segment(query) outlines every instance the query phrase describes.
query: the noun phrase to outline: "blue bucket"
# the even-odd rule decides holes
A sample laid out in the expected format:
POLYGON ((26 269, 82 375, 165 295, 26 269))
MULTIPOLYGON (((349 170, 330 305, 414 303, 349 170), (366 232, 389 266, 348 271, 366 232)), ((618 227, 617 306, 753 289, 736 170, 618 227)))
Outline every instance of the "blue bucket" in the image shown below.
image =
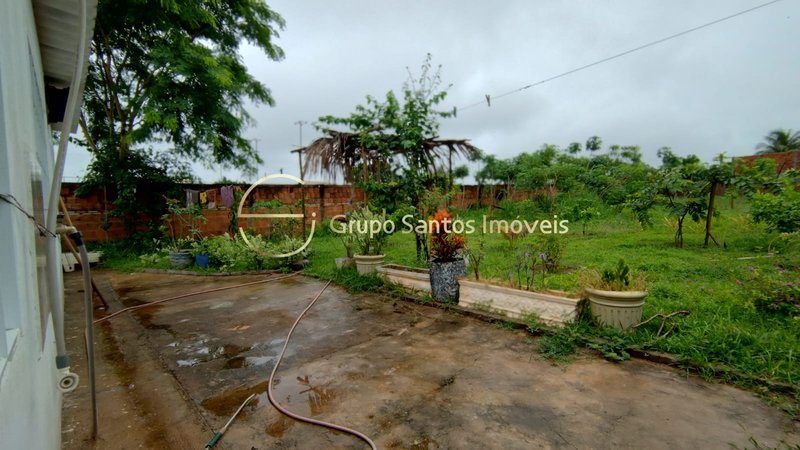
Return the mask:
POLYGON ((209 264, 209 257, 210 257, 209 253, 199 253, 195 254, 195 259, 196 265, 202 268, 207 268, 209 264))

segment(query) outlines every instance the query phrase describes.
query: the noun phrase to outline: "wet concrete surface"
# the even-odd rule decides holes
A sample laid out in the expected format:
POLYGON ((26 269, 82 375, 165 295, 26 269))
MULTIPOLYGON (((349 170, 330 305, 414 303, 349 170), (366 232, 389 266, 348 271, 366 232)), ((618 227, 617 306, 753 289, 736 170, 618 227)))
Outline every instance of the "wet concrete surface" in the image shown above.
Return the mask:
MULTIPOLYGON (((639 449, 752 447, 751 438, 763 445, 800 444, 800 427, 782 412, 767 406, 753 393, 680 375, 676 370, 640 361, 612 363, 587 355, 565 366, 555 366, 537 356, 534 338, 449 311, 372 296, 353 296, 331 285, 298 326, 280 368, 274 390, 275 397, 293 412, 357 429, 386 449, 433 449, 626 448, 639 449)), ((202 448, 214 429, 222 427, 241 402, 252 394, 257 394, 224 436, 219 448, 269 449, 366 448, 355 437, 296 422, 278 413, 267 401, 267 381, 291 324, 325 283, 300 275, 282 280, 185 298, 118 316, 106 324, 103 339, 116 342, 127 371, 136 372, 126 384, 138 386, 136 395, 148 397, 147 387, 136 380, 157 371, 172 378, 185 399, 182 415, 192 416, 199 434, 190 446, 155 444, 168 429, 148 433, 151 438, 142 448, 202 448), (139 371, 131 366, 129 347, 145 348, 161 366, 139 371), (126 320, 137 322, 138 330, 124 327, 126 320)), ((266 276, 204 277, 135 273, 105 273, 119 296, 112 310, 182 294, 260 280, 266 276)), ((155 426, 162 411, 142 411, 148 404, 139 399, 134 420, 146 427, 155 426)), ((148 395, 161 397, 167 386, 148 395)))

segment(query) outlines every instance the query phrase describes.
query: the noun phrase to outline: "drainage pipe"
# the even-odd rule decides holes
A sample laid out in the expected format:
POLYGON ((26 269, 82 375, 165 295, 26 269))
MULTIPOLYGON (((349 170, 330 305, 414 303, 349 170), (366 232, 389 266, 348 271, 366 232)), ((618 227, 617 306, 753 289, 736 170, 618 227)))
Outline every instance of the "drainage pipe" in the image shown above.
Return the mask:
MULTIPOLYGON (((84 71, 88 55, 87 23, 88 9, 87 0, 79 0, 79 40, 75 70, 69 89, 66 108, 62 124, 57 153, 54 164, 48 200, 48 206, 45 227, 52 232, 56 233, 57 221, 58 201, 60 197, 61 184, 71 128, 81 103, 82 94, 81 89, 84 71)), ((59 380, 59 387, 63 390, 63 380, 71 376, 69 370, 69 358, 67 354, 64 332, 64 312, 63 289, 61 275, 60 252, 59 237, 52 237, 47 244, 47 280, 48 292, 56 342, 56 366, 62 374, 59 380)))
POLYGON ((352 435, 362 440, 370 446, 372 450, 377 450, 377 447, 370 438, 358 431, 342 426, 310 418, 296 414, 288 410, 279 404, 273 396, 273 383, 275 375, 283 358, 290 339, 295 329, 302 318, 312 307, 331 283, 329 280, 322 289, 301 313, 296 320, 290 329, 280 353, 269 377, 267 393, 269 402, 281 413, 293 419, 303 422, 324 427, 352 435))
POLYGON ((94 351, 94 334, 92 290, 89 256, 83 241, 80 231, 75 231, 68 236, 75 244, 79 251, 81 258, 80 262, 82 271, 83 279, 84 304, 85 312, 85 342, 87 358, 88 374, 91 396, 92 418, 92 439, 96 438, 98 430, 98 420, 96 396, 95 370, 94 351))

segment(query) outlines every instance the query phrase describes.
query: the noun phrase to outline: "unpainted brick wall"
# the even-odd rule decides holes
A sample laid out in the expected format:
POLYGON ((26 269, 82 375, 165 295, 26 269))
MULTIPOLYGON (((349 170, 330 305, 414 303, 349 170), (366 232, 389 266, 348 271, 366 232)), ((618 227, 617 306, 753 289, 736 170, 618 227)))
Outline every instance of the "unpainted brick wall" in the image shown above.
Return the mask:
MULTIPOLYGON (((352 210, 353 206, 364 202, 365 196, 363 190, 346 185, 304 185, 302 189, 296 185, 259 185, 248 197, 245 206, 249 206, 255 201, 268 201, 277 199, 284 204, 292 205, 291 213, 303 213, 302 200, 305 196, 305 212, 306 222, 309 226, 314 212, 318 227, 322 220, 346 213, 352 210)), ((125 238, 125 231, 121 221, 109 214, 113 209, 114 193, 97 188, 87 195, 79 197, 75 194, 80 184, 76 183, 63 183, 61 193, 73 223, 83 234, 86 241, 90 242, 119 240, 125 238)), ((217 200, 215 208, 204 208, 202 212, 207 221, 198 227, 205 236, 222 234, 228 231, 230 223, 230 211, 222 205, 220 189, 223 185, 212 184, 206 185, 186 184, 184 188, 209 192, 209 197, 217 200)), ((452 199, 451 206, 464 209, 479 205, 478 198, 479 192, 481 197, 480 206, 490 206, 492 199, 497 197, 503 186, 482 186, 468 185, 460 188, 461 192, 452 199)), ((240 219, 240 226, 263 232, 271 225, 270 219, 240 219)), ((515 191, 512 196, 516 200, 527 198, 532 194, 522 191, 515 191)), ((188 229, 184 226, 178 226, 177 235, 188 235, 188 229)), ((138 230, 143 231, 146 227, 144 220, 137 226, 138 230)), ((237 185, 244 192, 249 185, 237 185)))
MULTIPOLYGON (((253 202, 275 200, 291 206, 291 213, 303 213, 302 200, 305 196, 305 213, 309 225, 312 213, 316 213, 317 222, 352 210, 353 206, 364 201, 364 193, 359 189, 348 186, 322 185, 287 186, 283 185, 263 185, 256 187, 245 202, 245 206, 250 206, 253 202)), ((79 197, 75 193, 80 185, 76 183, 63 183, 61 193, 73 224, 83 233, 85 240, 90 242, 118 240, 126 236, 121 220, 110 215, 113 210, 114 193, 97 188, 87 195, 79 197)), ((204 235, 218 235, 228 231, 230 223, 230 210, 222 205, 220 191, 221 185, 185 185, 185 189, 191 189, 209 193, 211 199, 216 198, 216 205, 212 208, 204 207, 202 212, 207 221, 198 227, 204 235)), ((240 225, 263 230, 270 225, 269 219, 240 219, 240 225)), ((186 235, 188 231, 185 226, 178 226, 177 234, 186 235)), ((243 192, 250 186, 246 185, 235 186, 243 192)), ((137 228, 142 231, 146 226, 143 221, 137 228)))

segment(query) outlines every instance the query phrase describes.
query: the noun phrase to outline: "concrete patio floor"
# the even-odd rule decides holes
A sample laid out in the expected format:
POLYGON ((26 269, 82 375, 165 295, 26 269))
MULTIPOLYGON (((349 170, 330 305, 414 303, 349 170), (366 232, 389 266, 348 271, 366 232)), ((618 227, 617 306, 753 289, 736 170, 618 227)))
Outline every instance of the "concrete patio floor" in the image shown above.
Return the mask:
MULTIPOLYGON (((537 356, 535 339, 519 331, 511 331, 450 311, 366 295, 354 296, 332 285, 298 326, 279 371, 274 395, 289 410, 362 431, 382 449, 445 449, 618 448, 647 449, 752 447, 751 438, 763 445, 800 444, 800 425, 749 392, 683 375, 672 369, 642 361, 611 363, 587 354, 564 366, 555 366, 537 356)), ((216 429, 222 427, 241 402, 251 394, 257 394, 221 440, 218 449, 361 449, 367 447, 354 437, 294 421, 279 414, 266 400, 266 382, 291 324, 325 283, 299 275, 282 280, 191 297, 124 314, 97 326, 97 348, 100 431, 98 441, 89 441, 88 389, 84 382, 75 393, 65 395, 63 435, 65 449, 94 448, 202 448, 216 429)), ((102 287, 112 285, 119 297, 110 301, 112 310, 191 292, 260 280, 266 276, 202 277, 163 274, 103 272, 97 275, 102 287)), ((84 380, 80 278, 71 273, 66 276, 69 343, 74 366, 84 380)))

